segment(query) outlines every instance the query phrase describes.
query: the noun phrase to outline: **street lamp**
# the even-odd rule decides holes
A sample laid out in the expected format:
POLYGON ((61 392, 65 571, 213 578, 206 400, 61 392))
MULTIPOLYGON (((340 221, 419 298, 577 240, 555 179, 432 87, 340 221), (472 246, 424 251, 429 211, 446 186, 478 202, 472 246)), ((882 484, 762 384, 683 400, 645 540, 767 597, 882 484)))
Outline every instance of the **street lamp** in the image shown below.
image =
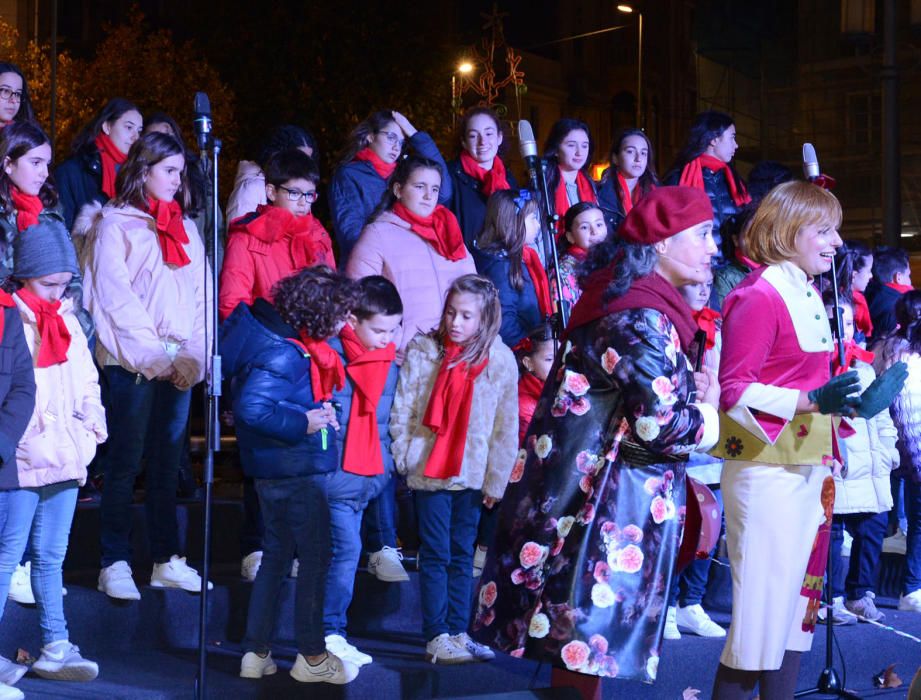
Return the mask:
POLYGON ((632 14, 636 12, 638 16, 638 41, 637 64, 636 115, 637 127, 642 129, 642 62, 643 50, 642 46, 643 38, 643 16, 641 11, 628 4, 617 4, 616 9, 620 12, 626 14, 632 14))
POLYGON ((461 96, 457 83, 457 73, 461 74, 461 76, 465 76, 473 72, 474 68, 474 64, 466 60, 462 60, 456 67, 455 72, 452 72, 451 81, 452 117, 452 126, 456 126, 456 118, 460 103, 461 96))

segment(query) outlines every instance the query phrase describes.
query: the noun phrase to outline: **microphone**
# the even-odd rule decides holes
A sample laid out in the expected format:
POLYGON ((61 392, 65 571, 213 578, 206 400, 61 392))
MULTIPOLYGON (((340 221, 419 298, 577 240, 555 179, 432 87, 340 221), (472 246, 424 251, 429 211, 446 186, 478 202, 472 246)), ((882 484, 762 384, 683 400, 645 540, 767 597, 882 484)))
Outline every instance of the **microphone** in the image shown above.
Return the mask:
POLYGON ((194 98, 194 129, 200 150, 205 150, 209 145, 211 141, 212 122, 210 102, 206 93, 202 92, 196 92, 194 98))
POLYGON ((802 150, 803 170, 805 178, 809 181, 813 182, 820 177, 820 170, 816 152, 812 144, 807 142, 803 144, 802 150))
POLYGON ((532 180, 536 180, 536 175, 539 170, 540 164, 540 159, 538 153, 538 149, 531 124, 526 120, 519 120, 518 125, 518 131, 520 152, 532 180))

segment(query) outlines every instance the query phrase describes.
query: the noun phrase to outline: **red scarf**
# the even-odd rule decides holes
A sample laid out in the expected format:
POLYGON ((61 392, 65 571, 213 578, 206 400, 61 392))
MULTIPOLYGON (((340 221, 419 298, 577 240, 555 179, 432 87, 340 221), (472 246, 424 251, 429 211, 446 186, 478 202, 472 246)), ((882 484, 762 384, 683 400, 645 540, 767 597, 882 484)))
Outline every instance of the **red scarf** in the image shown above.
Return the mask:
POLYGON ((39 350, 36 362, 36 367, 43 368, 62 363, 67 361, 67 353, 71 340, 71 335, 62 316, 59 312, 61 300, 50 302, 39 298, 24 287, 16 292, 19 297, 35 315, 39 337, 39 350))
POLYGON ((446 339, 444 347, 444 354, 423 419, 423 424, 435 433, 435 441, 423 472, 426 478, 445 479, 459 475, 461 471, 473 398, 474 382, 488 364, 488 358, 470 368, 465 361, 452 365, 462 352, 464 347, 446 339))
POLYGON ((566 254, 571 256, 580 262, 584 262, 587 258, 589 251, 579 246, 572 244, 566 249, 565 254, 566 254))
POLYGON ((706 334, 706 340, 705 349, 710 351, 715 345, 715 339, 718 328, 717 322, 722 318, 720 313, 708 307, 701 308, 701 310, 691 313, 699 329, 703 330, 706 334))
POLYGON ((31 226, 38 224, 38 218, 44 206, 39 196, 25 194, 14 185, 10 190, 11 199, 14 207, 17 213, 16 223, 18 231, 21 232, 31 226))
POLYGON ((5 308, 11 308, 15 306, 15 303, 11 296, 1 289, 0 290, 0 342, 2 342, 3 338, 5 323, 5 308))
POLYGON ((526 268, 532 281, 540 310, 543 317, 547 317, 553 314, 553 310, 550 292, 550 284, 545 270, 536 251, 526 244, 522 251, 522 262, 526 268))
POLYGON ((387 181, 393 173, 396 167, 396 162, 392 163, 388 163, 384 161, 369 147, 365 147, 354 156, 354 160, 366 162, 371 164, 378 176, 387 181))
POLYGON ((505 166, 503 162, 498 156, 494 156, 492 168, 488 170, 480 166, 478 162, 466 151, 462 150, 460 156, 460 161, 463 172, 477 181, 480 185, 480 191, 486 198, 498 191, 510 189, 505 166))
POLYGON ((592 274, 583 289, 582 295, 574 308, 564 337, 577 327, 587 324, 610 314, 630 309, 654 309, 666 315, 678 333, 682 349, 687 352, 698 329, 690 308, 675 287, 656 272, 635 280, 627 292, 623 295, 607 302, 603 301, 604 292, 609 284, 614 267, 620 261, 616 258, 612 264, 592 274))
POLYGON ((620 171, 617 171, 617 177, 620 190, 620 198, 625 214, 629 213, 633 206, 638 202, 642 195, 638 180, 631 195, 626 179, 620 171))
POLYGON ((116 193, 115 187, 116 175, 116 165, 122 165, 126 160, 127 154, 121 152, 107 134, 100 132, 94 142, 98 149, 101 157, 102 171, 102 181, 101 190, 110 198, 114 198, 116 193))
POLYGON ((852 289, 852 296, 854 308, 854 321, 856 328, 867 337, 872 336, 873 326, 871 316, 866 298, 863 293, 856 289, 852 289))
POLYGON ((885 283, 885 287, 886 286, 902 294, 906 293, 915 289, 910 285, 905 285, 892 282, 890 283, 885 283))
POLYGON ((875 358, 875 354, 862 348, 852 340, 845 343, 845 360, 843 365, 840 364, 837 352, 835 352, 833 360, 833 375, 836 376, 845 372, 852 366, 855 361, 859 360, 871 365, 875 358))
POLYGON ((394 214, 410 224, 411 230, 425 241, 442 257, 452 261, 458 261, 463 259, 468 255, 464 242, 462 233, 456 218, 452 212, 443 205, 437 205, 432 214, 426 217, 418 216, 405 207, 401 202, 396 202, 392 210, 394 214))
POLYGON ((299 336, 304 348, 310 357, 311 384, 314 402, 319 403, 331 399, 333 390, 341 390, 345 383, 345 371, 339 354, 329 346, 325 340, 317 340, 311 337, 301 330, 299 336))
POLYGON ((737 261, 744 266, 748 267, 750 271, 753 271, 759 269, 764 265, 757 263, 741 253, 741 252, 737 247, 734 252, 734 256, 737 261))
POLYGON ((718 158, 706 154, 702 154, 696 158, 688 162, 684 167, 680 176, 679 185, 693 187, 704 190, 702 167, 707 168, 714 172, 722 171, 724 177, 727 183, 731 197, 736 206, 740 207, 750 202, 751 198, 742 182, 737 183, 734 175, 730 169, 728 164, 718 158))
POLYGON ((384 465, 377 419, 377 406, 386 384, 391 365, 395 357, 395 344, 391 343, 384 349, 367 350, 350 325, 346 324, 340 332, 340 338, 348 363, 345 370, 354 384, 343 458, 343 471, 364 476, 376 476, 384 473, 384 465))
MULTIPOLYGON (((559 181, 555 191, 554 198, 555 213, 559 216, 557 224, 558 236, 563 235, 565 226, 564 219, 566 213, 570 207, 567 192, 566 182, 564 178, 562 169, 558 167, 559 173, 559 181)), ((576 177, 579 202, 597 202, 596 193, 588 177, 580 170, 576 177)))
POLYGON ((289 252, 293 269, 300 269, 324 263, 335 270, 336 264, 329 235, 318 219, 311 214, 299 217, 280 207, 268 205, 259 205, 256 210, 256 216, 252 218, 248 216, 234 221, 230 226, 229 235, 246 234, 268 245, 284 239, 289 240, 289 252))
POLYGON ((148 209, 151 215, 155 220, 158 239, 164 263, 178 267, 188 265, 191 261, 183 246, 189 243, 189 238, 183 223, 183 213, 179 204, 174 199, 168 202, 154 198, 148 197, 148 209))

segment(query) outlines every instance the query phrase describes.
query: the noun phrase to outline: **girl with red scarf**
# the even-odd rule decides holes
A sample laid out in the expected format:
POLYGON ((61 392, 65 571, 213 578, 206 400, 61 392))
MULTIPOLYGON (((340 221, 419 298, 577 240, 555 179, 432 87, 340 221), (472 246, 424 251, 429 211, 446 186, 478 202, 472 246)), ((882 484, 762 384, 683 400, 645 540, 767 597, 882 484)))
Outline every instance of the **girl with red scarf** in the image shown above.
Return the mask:
POLYGON ((501 191, 493 194, 489 199, 484 227, 472 254, 479 273, 489 278, 497 288, 502 312, 500 334, 503 342, 514 349, 538 325, 553 313, 548 276, 533 245, 540 230, 538 206, 528 190, 516 191, 501 191))
POLYGON ((609 167, 604 173, 598 185, 598 201, 604 210, 605 216, 611 231, 615 231, 635 204, 659 184, 655 163, 654 149, 648 137, 643 130, 635 128, 621 130, 615 137, 608 157, 609 167))
POLYGON ((502 123, 495 111, 487 107, 476 107, 467 111, 460 120, 458 134, 461 149, 458 157, 447 164, 452 183, 452 197, 448 205, 457 218, 467 245, 472 248, 480 233, 486 216, 487 200, 495 192, 502 190, 518 190, 517 183, 498 153, 503 150, 504 134, 502 123))
POLYGON ((559 218, 557 228, 558 236, 563 234, 563 220, 569 207, 580 202, 597 202, 597 196, 590 172, 594 150, 594 144, 587 124, 579 119, 565 118, 556 122, 552 127, 544 147, 544 156, 546 160, 547 185, 549 195, 552 199, 555 212, 559 218))
POLYGON ((211 274, 195 224, 183 214, 189 202, 183 147, 174 137, 154 131, 136 142, 118 176, 116 198, 94 217, 84 245, 85 302, 97 325, 96 357, 105 374, 110 391, 110 459, 106 460, 101 512, 102 568, 98 588, 114 598, 137 599, 141 596, 131 577, 130 516, 134 480, 141 468, 145 437, 151 441, 146 461, 148 531, 155 564, 150 585, 198 591, 201 584, 198 574, 180 557, 176 513, 177 464, 184 440, 192 387, 205 377, 207 322, 205 295, 211 274))
MULTIPOLYGON (((605 241, 608 237, 609 231, 602 208, 591 202, 580 202, 569 209, 564 219, 565 236, 559 240, 566 245, 560 252, 559 261, 562 290, 562 303, 567 311, 567 317, 581 295, 581 287, 579 283, 580 268, 587 259, 591 248, 605 241)), ((556 275, 551 275, 551 291, 554 303, 559 304, 561 296, 557 288, 556 275)))
POLYGON ((513 354, 498 336, 501 312, 497 289, 487 278, 465 274, 450 286, 440 326, 435 333, 417 336, 407 349, 391 415, 392 452, 397 471, 407 476, 409 487, 415 491, 420 541, 420 577, 426 658, 434 663, 455 664, 494 658, 491 650, 470 640, 466 633, 470 613, 472 560, 481 504, 492 509, 504 494, 517 451, 517 371, 513 354))
POLYGON ((322 264, 336 269, 331 240, 323 225, 311 213, 312 204, 316 200, 319 174, 312 159, 299 150, 293 149, 278 153, 269 160, 265 168, 267 205, 260 205, 256 211, 231 222, 219 293, 219 316, 225 319, 239 303, 251 304, 257 296, 271 301, 271 288, 277 281, 305 267, 322 264))
MULTIPOLYGON (((12 295, 22 319, 26 341, 32 354, 36 389, 35 410, 16 451, 16 459, 3 468, 14 472, 17 487, 3 491, 0 568, 0 593, 5 601, 12 572, 29 546, 33 578, 41 583, 36 588, 43 649, 32 670, 44 678, 91 681, 99 674, 97 664, 81 657, 78 648, 70 643, 64 612, 61 573, 77 499, 78 486, 86 482, 88 465, 95 453, 97 444, 107 439, 106 417, 100 399, 98 376, 87 342, 74 313, 73 301, 63 297, 71 278, 78 270, 76 256, 68 234, 60 222, 46 220, 27 229, 15 242, 14 282, 18 290, 12 295)), ((8 663, 17 681, 27 668, 8 663)))
POLYGON ((71 149, 72 156, 59 165, 55 171, 55 179, 60 193, 65 225, 71 231, 75 220, 83 206, 92 202, 103 204, 116 196, 116 178, 118 171, 125 161, 130 148, 141 135, 143 127, 143 118, 136 105, 123 98, 113 98, 100 110, 92 121, 84 127, 74 140, 71 149))

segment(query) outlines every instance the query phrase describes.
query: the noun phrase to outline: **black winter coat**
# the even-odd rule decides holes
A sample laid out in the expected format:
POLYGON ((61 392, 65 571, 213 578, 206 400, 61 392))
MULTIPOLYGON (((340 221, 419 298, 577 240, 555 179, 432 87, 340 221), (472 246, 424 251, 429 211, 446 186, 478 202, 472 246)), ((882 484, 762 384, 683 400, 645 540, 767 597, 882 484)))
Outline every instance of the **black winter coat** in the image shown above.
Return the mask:
MULTIPOLYGON (((727 181, 721 171, 715 172, 704 166, 702 170, 705 191, 709 198, 714 212, 713 225, 713 237, 718 253, 712 257, 712 264, 716 266, 724 263, 722 240, 722 225, 739 212, 741 207, 737 206, 732 198, 727 181)), ((677 185, 680 178, 680 170, 671 172, 666 181, 666 185, 677 185)))
POLYGON ((898 326, 895 314, 895 306, 902 294, 897 290, 879 283, 874 278, 868 287, 866 295, 873 325, 873 339, 880 339, 898 326))
MULTIPOLYGON (((471 251, 482 230, 485 219, 487 202, 488 198, 481 193, 479 182, 474 178, 464 172, 459 158, 447 162, 447 167, 452 183, 452 191, 451 198, 447 205, 455 215, 463 233, 465 243, 471 251)), ((507 168, 506 177, 511 190, 518 190, 518 182, 507 168)))
POLYGON ((613 178, 608 177, 603 179, 596 187, 599 205, 602 209, 609 234, 615 233, 625 218, 626 216, 623 206, 615 191, 613 183, 616 178, 616 174, 613 178))
POLYGON ((102 191, 102 172, 101 157, 96 146, 91 144, 66 160, 57 167, 54 175, 60 198, 65 225, 68 230, 72 229, 74 221, 80 210, 85 204, 95 201, 103 205, 110 199, 102 191))
POLYGON ((501 319, 500 335, 504 344, 512 349, 543 321, 534 285, 527 268, 522 264, 523 285, 521 290, 517 290, 512 286, 509 278, 510 260, 505 252, 482 251, 474 246, 471 251, 478 273, 489 278, 497 288, 501 307, 501 319))
POLYGON ((34 412, 36 387, 34 377, 32 357, 25 339, 19 311, 16 306, 0 308, 3 315, 3 332, 0 341, 0 489, 14 489, 19 487, 17 462, 15 456, 17 446, 34 412))

